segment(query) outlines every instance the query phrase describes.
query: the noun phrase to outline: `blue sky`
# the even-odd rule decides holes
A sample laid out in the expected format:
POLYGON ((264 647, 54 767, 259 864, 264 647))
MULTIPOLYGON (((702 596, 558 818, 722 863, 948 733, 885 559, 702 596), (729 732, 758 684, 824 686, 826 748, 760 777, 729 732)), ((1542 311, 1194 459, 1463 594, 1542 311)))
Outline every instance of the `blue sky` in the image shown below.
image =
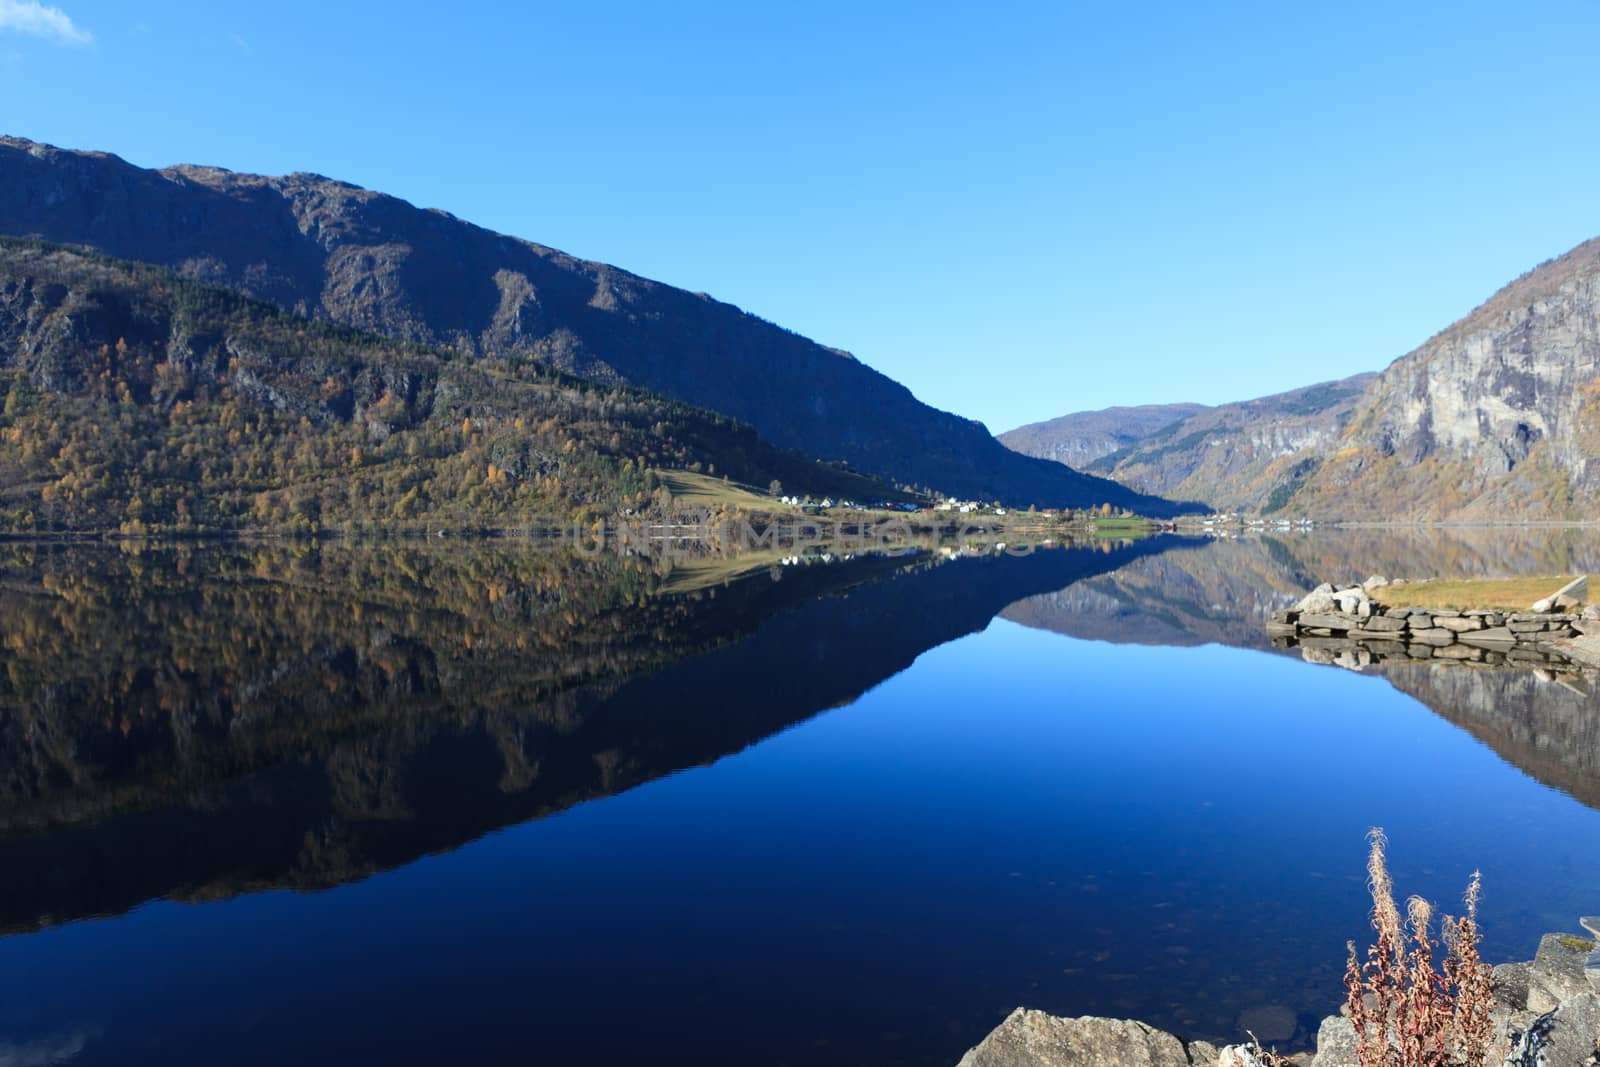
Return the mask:
POLYGON ((0 0, 0 130, 69 147, 107 149, 143 166, 195 161, 260 172, 318 171, 726 300, 861 357, 936 405, 984 420, 992 430, 1108 404, 1245 398, 1387 364, 1533 265, 1599 233, 1600 3, 1362 5, 697 3, 210 3, 0 0))

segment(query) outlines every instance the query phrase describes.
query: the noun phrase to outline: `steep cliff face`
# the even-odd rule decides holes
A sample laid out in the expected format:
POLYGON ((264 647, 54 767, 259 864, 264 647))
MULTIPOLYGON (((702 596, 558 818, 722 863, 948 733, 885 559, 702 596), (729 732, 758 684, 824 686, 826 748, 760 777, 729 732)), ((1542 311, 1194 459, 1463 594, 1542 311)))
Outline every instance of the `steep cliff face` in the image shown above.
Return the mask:
POLYGON ((1592 517, 1600 496, 1600 239, 1594 239, 1539 267, 1501 290, 1482 306, 1385 370, 1352 416, 1338 447, 1288 497, 1289 510, 1327 514, 1348 511, 1352 499, 1393 518, 1488 520, 1592 517))
POLYGON ((1055 506, 1111 503, 1151 514, 1172 513, 1164 501, 1144 500, 1120 485, 1012 452, 994 440, 980 423, 927 407, 902 386, 841 351, 820 345, 724 303, 465 223, 450 215, 312 174, 262 177, 197 166, 147 171, 103 153, 65 151, 15 138, 0 138, 0 233, 87 246, 115 256, 171 267, 193 278, 241 291, 302 315, 323 318, 400 340, 448 345, 472 356, 536 360, 592 378, 629 383, 739 419, 777 445, 907 484, 987 499, 1055 506))
MULTIPOLYGON (((1000 439, 1011 447, 1049 458, 1062 458, 1085 441, 1084 422, 1128 442, 1087 462, 1084 470, 1111 478, 1144 492, 1203 501, 1218 509, 1262 507, 1278 486, 1306 475, 1305 461, 1337 440, 1357 403, 1377 375, 1364 374, 1257 399, 1214 407, 1191 406, 1190 414, 1156 427, 1139 414, 1153 409, 1118 409, 1072 416, 1011 431, 1000 439)), ((1182 411, 1182 404, 1154 410, 1182 411)))

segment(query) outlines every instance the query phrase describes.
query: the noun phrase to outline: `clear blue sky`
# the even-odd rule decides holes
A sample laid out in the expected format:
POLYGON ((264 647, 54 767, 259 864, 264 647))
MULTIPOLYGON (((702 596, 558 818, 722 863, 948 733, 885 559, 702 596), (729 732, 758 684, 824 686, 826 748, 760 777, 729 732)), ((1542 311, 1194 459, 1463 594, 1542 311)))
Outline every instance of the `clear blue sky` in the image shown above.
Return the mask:
POLYGON ((993 430, 1109 403, 1234 400, 1385 365, 1534 264, 1600 232, 1600 2, 1392 5, 669 3, 282 2, 247 6, 188 0, 0 0, 0 130, 70 147, 107 149, 143 166, 195 161, 260 172, 318 171, 726 300, 861 357, 936 405, 984 420, 993 430))

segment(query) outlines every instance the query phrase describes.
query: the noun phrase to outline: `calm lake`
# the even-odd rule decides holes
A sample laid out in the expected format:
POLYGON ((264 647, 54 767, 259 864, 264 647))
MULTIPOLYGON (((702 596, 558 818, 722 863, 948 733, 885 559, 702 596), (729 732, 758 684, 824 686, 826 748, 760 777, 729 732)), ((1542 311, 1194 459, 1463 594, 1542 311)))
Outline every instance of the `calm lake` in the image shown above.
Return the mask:
POLYGON ((1600 571, 1600 541, 1584 530, 1487 530, 1331 531, 1219 541, 1176 537, 1045 549, 775 561, 742 574, 717 559, 649 560, 493 543, 446 547, 250 544, 134 548, 0 547, 0 1064, 618 1063, 951 1065, 1014 1007, 1139 1018, 1189 1037, 1237 1040, 1248 1023, 1299 1049, 1338 1004, 1346 940, 1365 935, 1364 831, 1386 827, 1399 889, 1453 905, 1473 868, 1482 868, 1488 958, 1530 958, 1539 935, 1600 910, 1600 703, 1582 679, 1433 663, 1344 671, 1271 647, 1266 617, 1324 579, 1600 571))

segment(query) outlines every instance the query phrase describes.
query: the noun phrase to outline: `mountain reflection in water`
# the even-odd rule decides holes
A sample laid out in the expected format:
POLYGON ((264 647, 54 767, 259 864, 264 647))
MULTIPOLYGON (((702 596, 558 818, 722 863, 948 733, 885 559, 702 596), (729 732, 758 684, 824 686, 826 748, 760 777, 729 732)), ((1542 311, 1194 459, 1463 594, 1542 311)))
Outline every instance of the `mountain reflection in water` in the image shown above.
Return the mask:
POLYGON ((212 899, 279 885, 312 890, 347 882, 523 821, 729 754, 825 709, 847 703, 934 646, 983 628, 1004 605, 1181 543, 1161 537, 1128 545, 1060 548, 946 561, 923 552, 872 555, 830 565, 784 567, 682 595, 655 595, 666 577, 649 560, 476 546, 444 552, 410 549, 216 547, 14 555, 0 599, 9 677, 0 694, 0 867, 14 879, 0 901, 0 931, 119 911, 154 896, 212 899))
MULTIPOLYGON (((128 984, 145 980, 131 962, 83 982, 81 969, 152 945, 246 938, 251 924, 281 913, 290 928, 352 950, 390 910, 416 945, 365 950, 416 988, 385 986, 375 971, 240 973, 217 987, 321 1018, 324 1051, 297 1059, 342 1063, 339 1047, 426 1063, 464 1043, 478 1059, 520 1048, 522 1014, 538 1018, 542 1049, 558 1059, 599 1040, 608 1055, 659 1054, 661 1041, 699 1048, 703 1062, 952 1062, 1010 1007, 1135 1016, 1191 1035, 1234 1039, 1240 1013, 1288 1005, 1300 1045, 1335 1003, 1343 938, 1360 933, 1360 833, 1375 820, 1404 833, 1416 868, 1401 873, 1456 893, 1459 872, 1489 861, 1490 842, 1522 834, 1499 858, 1487 905, 1491 955, 1531 950, 1528 937, 1563 919, 1598 873, 1600 818, 1522 777, 1600 808, 1600 704, 1582 678, 1432 664, 1384 666, 1368 678, 1294 662, 1270 646, 1263 625, 1276 610, 1322 579, 1600 570, 1581 532, 1356 530, 1224 542, 1169 537, 956 556, 920 551, 747 568, 580 554, 495 542, 451 547, 222 544, 165 548, 0 546, 0 1040, 75 1039, 71 1062, 173 1062, 203 1053, 248 1063, 224 1038, 198 1036, 178 1007, 146 1008, 135 1039, 116 1015, 128 984), (581 952, 465 902, 519 872, 585 941, 581 952), (296 988, 362 978, 390 991, 366 1010, 317 1015, 296 988), (674 815, 708 789, 717 821, 696 831, 674 815), (1416 744, 1430 762, 1409 784, 1384 769, 1416 744), (448 994, 420 975, 469 964, 478 973, 448 994), (273 895, 362 884, 369 911, 349 915, 340 893, 273 895), (593 1030, 601 1010, 637 1014, 637 1035, 593 1030), (502 952, 553 952, 533 978, 502 952), (146 901, 217 902, 203 909, 160 911, 146 901), (1354 762, 1375 744, 1387 751, 1367 767, 1354 762), (444 1020, 475 1019, 469 1040, 444 1020)), ((176 980, 197 981, 220 948, 172 948, 176 980)), ((248 1022, 223 1006, 209 1025, 228 1035, 248 1022)), ((262 1042, 260 1062, 291 1053, 262 1042)))

